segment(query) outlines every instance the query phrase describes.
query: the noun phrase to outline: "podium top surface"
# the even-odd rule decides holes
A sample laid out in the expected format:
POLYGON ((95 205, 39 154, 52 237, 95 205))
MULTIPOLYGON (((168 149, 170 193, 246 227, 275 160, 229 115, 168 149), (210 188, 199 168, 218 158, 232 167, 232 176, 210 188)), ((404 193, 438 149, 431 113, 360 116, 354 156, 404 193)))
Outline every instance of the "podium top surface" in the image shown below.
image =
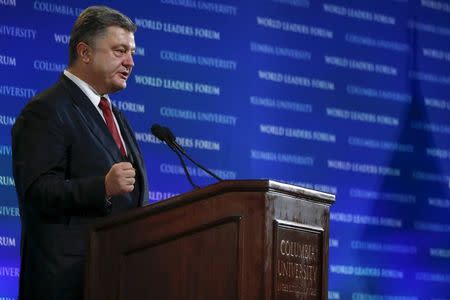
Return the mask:
MULTIPOLYGON (((318 191, 294 185, 279 182, 272 180, 225 180, 197 190, 193 190, 162 201, 163 202, 170 200, 175 201, 180 198, 202 198, 217 194, 221 194, 231 192, 276 192, 300 198, 306 198, 318 202, 326 204, 333 204, 335 201, 335 196, 331 194, 318 191)), ((157 205, 158 203, 152 205, 157 205)))
POLYGON ((119 215, 109 217, 100 222, 98 225, 94 226, 94 231, 107 227, 113 226, 131 221, 137 217, 157 213, 160 211, 181 205, 208 198, 217 195, 235 192, 249 192, 272 193, 290 196, 296 198, 303 199, 325 205, 332 205, 335 201, 335 196, 331 194, 326 193, 306 188, 271 180, 226 180, 207 186, 203 188, 187 192, 159 202, 125 212, 119 215))

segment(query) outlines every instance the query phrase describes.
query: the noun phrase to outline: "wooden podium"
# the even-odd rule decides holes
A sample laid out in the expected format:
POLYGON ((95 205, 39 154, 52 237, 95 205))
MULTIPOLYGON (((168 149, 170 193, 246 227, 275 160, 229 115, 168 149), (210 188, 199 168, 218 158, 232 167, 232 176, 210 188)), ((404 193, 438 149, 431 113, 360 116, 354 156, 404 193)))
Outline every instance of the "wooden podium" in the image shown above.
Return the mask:
POLYGON ((209 299, 222 300, 241 299, 327 299, 329 220, 329 209, 335 198, 329 194, 268 180, 244 180, 240 181, 226 181, 175 197, 107 219, 90 231, 86 275, 85 300, 108 300, 187 299, 192 300, 209 299))

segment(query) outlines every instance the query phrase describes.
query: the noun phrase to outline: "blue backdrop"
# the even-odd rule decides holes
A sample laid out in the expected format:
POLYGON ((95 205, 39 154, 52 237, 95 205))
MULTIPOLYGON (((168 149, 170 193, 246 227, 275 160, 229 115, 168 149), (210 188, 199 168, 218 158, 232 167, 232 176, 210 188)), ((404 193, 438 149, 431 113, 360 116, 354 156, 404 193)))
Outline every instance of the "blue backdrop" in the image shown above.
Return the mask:
MULTIPOLYGON (((126 90, 112 96, 114 102, 128 117, 145 156, 151 189, 149 200, 154 202, 191 190, 175 155, 149 133, 150 124, 159 123, 173 128, 178 140, 191 155, 226 179, 269 178, 336 194, 337 200, 331 211, 329 299, 378 300, 450 299, 450 119, 450 2, 442 0, 372 0, 358 1, 262 0, 256 1, 218 0, 184 0, 120 1, 102 1, 128 15, 137 23, 135 67, 126 90)), ((11 166, 10 130, 20 110, 30 98, 56 81, 67 62, 69 33, 77 15, 94 1, 44 1, 0 0, 0 299, 16 299, 19 270, 20 224, 11 166)), ((191 165, 194 182, 206 185, 215 181, 191 165)))

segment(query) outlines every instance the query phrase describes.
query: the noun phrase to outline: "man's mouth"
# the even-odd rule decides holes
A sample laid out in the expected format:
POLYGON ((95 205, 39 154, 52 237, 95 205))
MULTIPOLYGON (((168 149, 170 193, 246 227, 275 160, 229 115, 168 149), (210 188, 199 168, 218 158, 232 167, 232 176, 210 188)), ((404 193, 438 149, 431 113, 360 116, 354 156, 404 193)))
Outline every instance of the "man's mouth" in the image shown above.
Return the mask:
POLYGON ((119 75, 122 79, 127 80, 128 76, 129 76, 129 72, 123 71, 124 72, 119 72, 119 75))

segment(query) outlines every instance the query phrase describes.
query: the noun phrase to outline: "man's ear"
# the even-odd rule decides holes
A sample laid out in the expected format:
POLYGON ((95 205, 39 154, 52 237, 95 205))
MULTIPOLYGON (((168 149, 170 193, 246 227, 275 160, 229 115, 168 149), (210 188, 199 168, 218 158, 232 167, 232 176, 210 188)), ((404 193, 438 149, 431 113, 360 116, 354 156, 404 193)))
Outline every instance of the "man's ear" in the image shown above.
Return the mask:
POLYGON ((79 42, 76 47, 76 49, 79 60, 86 64, 90 63, 92 58, 92 54, 91 47, 87 44, 84 42, 79 42))

